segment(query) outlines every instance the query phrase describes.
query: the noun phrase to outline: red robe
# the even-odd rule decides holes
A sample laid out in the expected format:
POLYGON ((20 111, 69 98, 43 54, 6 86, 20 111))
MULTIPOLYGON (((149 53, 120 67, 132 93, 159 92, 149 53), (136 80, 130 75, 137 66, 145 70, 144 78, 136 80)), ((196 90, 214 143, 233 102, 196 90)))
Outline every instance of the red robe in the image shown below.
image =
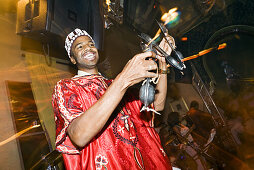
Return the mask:
POLYGON ((105 78, 99 75, 91 75, 68 79, 60 80, 55 87, 52 103, 54 108, 56 127, 56 148, 58 151, 63 153, 64 162, 67 170, 86 169, 115 169, 119 170, 124 169, 158 169, 162 170, 171 169, 170 163, 161 145, 159 137, 152 125, 152 114, 148 112, 144 112, 140 113, 140 109, 143 104, 128 90, 119 105, 112 114, 112 115, 101 132, 94 137, 85 147, 81 148, 75 147, 71 141, 67 133, 67 129, 70 123, 76 118, 82 114, 98 100, 104 93, 112 81, 105 78))

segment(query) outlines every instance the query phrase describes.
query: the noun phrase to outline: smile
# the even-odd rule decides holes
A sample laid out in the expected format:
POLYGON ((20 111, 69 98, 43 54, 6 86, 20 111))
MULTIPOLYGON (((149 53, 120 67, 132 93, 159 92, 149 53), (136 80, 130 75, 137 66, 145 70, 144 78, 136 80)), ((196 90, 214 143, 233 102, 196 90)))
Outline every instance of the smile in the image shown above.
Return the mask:
POLYGON ((87 52, 89 53, 85 53, 83 56, 84 59, 90 60, 94 60, 95 58, 95 54, 91 52, 87 52))

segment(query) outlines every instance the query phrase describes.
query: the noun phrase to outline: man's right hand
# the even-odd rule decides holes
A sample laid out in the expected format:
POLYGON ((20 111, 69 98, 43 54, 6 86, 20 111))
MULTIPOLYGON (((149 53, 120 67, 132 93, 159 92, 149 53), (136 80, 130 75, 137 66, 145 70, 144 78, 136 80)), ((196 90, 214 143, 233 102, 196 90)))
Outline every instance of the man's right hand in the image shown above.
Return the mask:
POLYGON ((122 79, 124 82, 123 88, 127 88, 131 86, 144 80, 144 79, 149 77, 152 78, 157 76, 157 74, 150 71, 158 69, 157 66, 156 62, 155 62, 152 60, 146 60, 147 57, 155 57, 156 56, 154 52, 148 51, 150 52, 141 53, 134 56, 126 65, 122 71, 118 76, 120 76, 118 78, 122 79))

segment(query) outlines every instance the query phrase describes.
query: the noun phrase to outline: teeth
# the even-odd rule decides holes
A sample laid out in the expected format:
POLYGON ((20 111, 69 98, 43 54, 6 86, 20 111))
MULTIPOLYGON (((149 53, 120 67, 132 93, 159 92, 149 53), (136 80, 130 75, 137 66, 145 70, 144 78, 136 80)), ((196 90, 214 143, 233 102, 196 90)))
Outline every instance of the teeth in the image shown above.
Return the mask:
POLYGON ((84 58, 88 59, 89 60, 94 58, 94 54, 93 53, 89 53, 85 55, 84 54, 84 58))

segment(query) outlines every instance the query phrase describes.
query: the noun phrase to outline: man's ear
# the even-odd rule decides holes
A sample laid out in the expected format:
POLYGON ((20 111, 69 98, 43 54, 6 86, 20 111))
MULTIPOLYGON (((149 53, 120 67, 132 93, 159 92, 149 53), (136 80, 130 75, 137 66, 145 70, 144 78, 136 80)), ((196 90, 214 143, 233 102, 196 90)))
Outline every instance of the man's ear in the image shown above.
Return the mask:
POLYGON ((70 60, 75 66, 76 62, 76 61, 74 57, 72 56, 70 56, 70 60))

